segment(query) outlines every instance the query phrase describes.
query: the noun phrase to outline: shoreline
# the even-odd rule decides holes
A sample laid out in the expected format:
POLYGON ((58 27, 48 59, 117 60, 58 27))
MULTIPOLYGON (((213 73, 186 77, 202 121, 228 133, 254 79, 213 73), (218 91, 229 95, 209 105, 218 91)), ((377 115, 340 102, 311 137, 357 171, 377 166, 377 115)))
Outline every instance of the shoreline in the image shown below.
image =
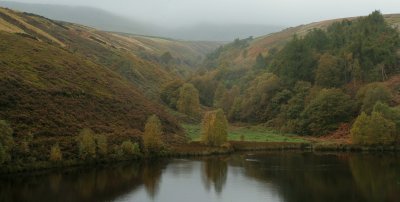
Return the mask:
POLYGON ((235 141, 229 141, 230 145, 229 147, 212 147, 204 145, 199 142, 193 142, 186 144, 172 147, 168 152, 156 155, 137 155, 130 157, 115 159, 110 158, 98 159, 94 159, 89 161, 73 160, 67 160, 57 163, 46 161, 29 164, 7 165, 3 165, 0 169, 0 176, 5 176, 7 175, 40 172, 45 172, 51 170, 84 167, 94 165, 98 166, 103 165, 105 166, 120 162, 129 162, 163 158, 180 157, 196 157, 201 156, 228 155, 236 152, 257 151, 290 151, 319 152, 346 152, 350 153, 365 152, 374 152, 378 153, 383 152, 400 152, 400 146, 383 146, 379 145, 375 146, 365 146, 349 144, 328 143, 315 142, 317 143, 302 143, 280 142, 257 142, 235 141))

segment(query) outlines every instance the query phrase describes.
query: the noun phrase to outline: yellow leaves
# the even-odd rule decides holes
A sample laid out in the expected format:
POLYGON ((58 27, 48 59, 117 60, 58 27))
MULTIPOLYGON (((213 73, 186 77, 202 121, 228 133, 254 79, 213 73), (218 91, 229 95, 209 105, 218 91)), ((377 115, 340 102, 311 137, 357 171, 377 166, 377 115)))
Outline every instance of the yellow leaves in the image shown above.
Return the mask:
POLYGON ((202 135, 202 141, 208 145, 213 146, 220 146, 226 142, 227 140, 227 131, 228 123, 222 109, 217 109, 219 110, 208 112, 206 113, 203 119, 201 137, 202 135))
POLYGON ((157 152, 163 147, 162 136, 161 138, 162 132, 162 127, 161 123, 159 119, 156 115, 152 115, 147 121, 146 125, 145 126, 145 130, 143 138, 143 141, 145 149, 149 152, 157 152))

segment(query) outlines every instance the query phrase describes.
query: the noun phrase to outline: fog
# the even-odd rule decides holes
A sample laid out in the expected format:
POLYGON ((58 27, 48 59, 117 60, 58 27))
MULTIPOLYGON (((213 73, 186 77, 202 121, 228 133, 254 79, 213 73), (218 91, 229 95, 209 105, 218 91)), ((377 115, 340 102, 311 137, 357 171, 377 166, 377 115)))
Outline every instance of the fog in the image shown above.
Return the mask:
POLYGON ((75 8, 40 7, 15 5, 10 7, 13 8, 35 13, 54 19, 84 24, 103 30, 128 32, 138 34, 153 35, 183 39, 196 40, 231 40, 237 37, 257 36, 281 30, 283 28, 329 19, 367 15, 376 9, 385 14, 394 13, 400 13, 400 0, 18 0, 9 2, 36 3, 52 5, 80 6, 75 8), (103 15, 98 11, 85 12, 82 6, 104 10, 103 15), (110 18, 108 14, 119 16, 125 18, 110 18), (112 23, 101 22, 105 17, 112 23), (132 20, 132 23, 127 23, 124 19, 132 20), (131 24, 131 28, 125 28, 127 24, 131 24))
POLYGON ((101 8, 108 11, 140 20, 163 26, 177 27, 200 23, 212 23, 216 24, 223 23, 258 24, 292 26, 326 19, 365 15, 374 10, 380 10, 384 13, 393 13, 400 12, 400 0, 17 0, 21 2, 38 3, 44 3, 87 6, 101 8))

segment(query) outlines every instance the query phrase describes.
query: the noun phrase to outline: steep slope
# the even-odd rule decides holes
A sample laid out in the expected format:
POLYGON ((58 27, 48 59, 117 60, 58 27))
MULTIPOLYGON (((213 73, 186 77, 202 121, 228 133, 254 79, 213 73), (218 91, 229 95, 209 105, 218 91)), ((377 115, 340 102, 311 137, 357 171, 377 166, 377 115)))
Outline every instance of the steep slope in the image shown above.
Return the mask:
POLYGON ((75 136, 83 128, 91 128, 97 132, 118 135, 126 133, 133 135, 140 135, 143 130, 146 119, 152 114, 156 114, 162 119, 168 136, 174 133, 179 133, 180 129, 175 120, 164 111, 162 107, 145 98, 140 91, 129 82, 114 72, 90 61, 81 55, 72 53, 65 49, 47 44, 34 39, 10 33, 0 32, 0 53, 1 57, 0 64, 0 93, 0 117, 10 123, 15 132, 17 139, 31 133, 36 137, 50 137, 75 136))
MULTIPOLYGON (((265 57, 269 55, 269 51, 271 50, 275 51, 280 49, 289 41, 296 35, 300 37, 304 36, 311 31, 315 29, 320 29, 324 30, 335 22, 339 22, 346 19, 351 20, 358 19, 355 17, 350 18, 336 19, 312 23, 295 27, 285 29, 284 31, 274 33, 248 40, 242 40, 243 44, 239 46, 235 45, 236 42, 226 45, 226 47, 213 54, 218 54, 212 58, 214 66, 224 64, 229 64, 230 66, 241 67, 250 67, 254 65, 257 56, 261 54, 265 57)), ((391 26, 396 27, 400 29, 400 14, 387 14, 389 15, 384 15, 385 19, 391 26)))
POLYGON ((65 48, 71 51, 85 56, 90 60, 98 64, 113 70, 126 78, 151 98, 157 99, 160 87, 166 82, 176 79, 187 71, 190 71, 189 67, 193 66, 199 63, 206 53, 210 51, 218 45, 218 43, 202 42, 186 42, 140 36, 133 36, 124 34, 104 32, 87 27, 70 23, 55 21, 33 14, 16 12, 8 9, 0 8, 0 30, 33 38, 65 48), (164 63, 160 58, 165 52, 170 52, 173 59, 168 63, 164 63))

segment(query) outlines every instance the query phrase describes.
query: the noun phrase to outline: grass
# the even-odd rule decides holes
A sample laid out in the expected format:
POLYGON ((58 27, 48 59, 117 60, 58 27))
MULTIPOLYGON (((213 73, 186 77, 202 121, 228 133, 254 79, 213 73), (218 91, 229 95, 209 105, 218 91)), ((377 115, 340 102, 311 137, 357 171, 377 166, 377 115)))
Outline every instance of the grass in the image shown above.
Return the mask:
MULTIPOLYGON (((242 141, 242 135, 243 137, 243 141, 254 142, 280 142, 301 143, 307 143, 308 141, 301 137, 291 134, 284 134, 274 130, 260 126, 246 126, 242 127, 234 126, 229 126, 228 131, 228 141, 242 141)), ((193 141, 200 141, 201 125, 195 124, 182 124, 187 136, 193 141)))

